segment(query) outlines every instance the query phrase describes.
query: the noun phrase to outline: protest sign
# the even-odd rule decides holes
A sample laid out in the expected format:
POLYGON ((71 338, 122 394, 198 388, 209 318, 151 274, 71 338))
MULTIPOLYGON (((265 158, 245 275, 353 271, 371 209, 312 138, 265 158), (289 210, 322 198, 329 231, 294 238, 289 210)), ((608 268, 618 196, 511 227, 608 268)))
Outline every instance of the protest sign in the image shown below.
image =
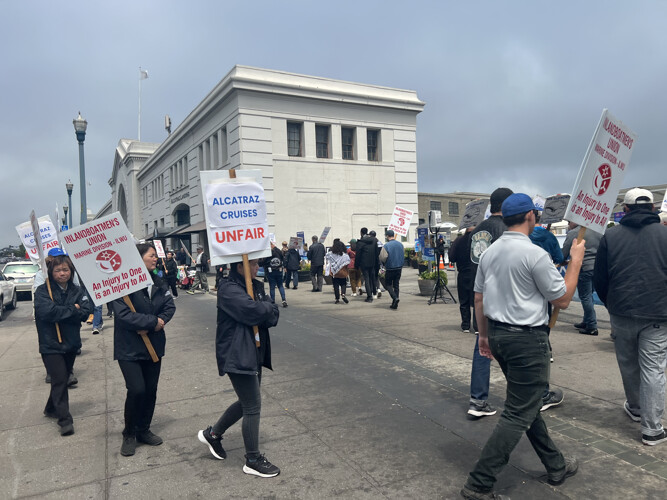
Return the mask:
POLYGON ((261 184, 261 170, 241 170, 233 172, 237 177, 230 177, 230 170, 200 172, 210 256, 211 263, 216 266, 240 261, 243 255, 247 255, 249 260, 270 256, 270 245, 264 191, 261 184))
POLYGON ((626 213, 622 211, 620 212, 614 212, 613 214, 613 218, 614 222, 618 223, 622 219, 625 214, 626 213))
POLYGON ((637 136, 633 131, 611 114, 608 110, 604 109, 598 125, 580 168, 564 218, 581 226, 595 231, 603 235, 610 217, 628 165, 637 136))
POLYGON ((459 226, 459 230, 478 225, 480 223, 484 220, 485 213, 486 209, 489 204, 489 199, 478 199, 470 202, 466 205, 466 209, 461 219, 459 226))
POLYGON ((156 252, 157 256, 162 259, 166 258, 166 255, 161 241, 159 240, 153 240, 153 242, 156 252))
POLYGON ((557 194, 559 195, 554 195, 547 198, 540 219, 540 224, 552 224, 560 222, 563 218, 570 199, 570 194, 557 194))
POLYGON ((319 239, 319 243, 324 243, 324 242, 330 231, 331 227, 328 227, 328 226, 324 228, 319 239))
MULTIPOLYGON (((41 240, 41 249, 38 249, 33 228, 30 220, 16 226, 16 229, 22 243, 23 244, 30 259, 34 263, 39 264, 39 250, 46 254, 52 248, 60 247, 56 228, 48 215, 35 219, 39 229, 37 232, 41 240)), ((35 216, 33 211, 31 217, 35 216)))
POLYGON ((535 195, 532 200, 534 205, 539 209, 537 210, 543 211, 545 206, 546 200, 545 198, 539 195, 535 195))
POLYGON ((302 238, 296 237, 290 237, 289 244, 288 248, 292 248, 297 249, 297 250, 302 249, 303 243, 303 242, 302 238))
POLYGON ((69 255, 80 277, 91 296, 95 305, 99 306, 147 287, 152 280, 120 213, 116 212, 105 217, 97 219, 62 233, 62 245, 69 255))
POLYGON ((406 237, 414 214, 414 212, 403 208, 397 205, 396 205, 388 225, 387 230, 393 230, 397 236, 398 235, 406 237))

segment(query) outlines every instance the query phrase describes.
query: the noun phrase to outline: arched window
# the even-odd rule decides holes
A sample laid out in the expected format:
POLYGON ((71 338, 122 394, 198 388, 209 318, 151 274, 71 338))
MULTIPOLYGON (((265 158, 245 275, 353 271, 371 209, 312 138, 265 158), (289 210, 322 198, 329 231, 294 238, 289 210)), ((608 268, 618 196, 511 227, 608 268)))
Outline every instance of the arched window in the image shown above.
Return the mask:
POLYGON ((189 205, 185 204, 180 204, 174 209, 173 213, 174 223, 174 227, 179 227, 190 224, 190 209, 189 205))
POLYGON ((126 224, 128 224, 127 207, 125 192, 123 185, 121 184, 119 188, 117 208, 126 224))

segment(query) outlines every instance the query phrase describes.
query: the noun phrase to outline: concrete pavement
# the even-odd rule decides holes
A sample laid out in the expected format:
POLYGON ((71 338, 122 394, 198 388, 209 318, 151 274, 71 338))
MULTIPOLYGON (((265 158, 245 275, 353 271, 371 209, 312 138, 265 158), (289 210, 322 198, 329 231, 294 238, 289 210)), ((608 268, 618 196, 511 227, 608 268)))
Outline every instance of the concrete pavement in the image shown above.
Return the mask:
MULTIPOLYGON (((196 437, 197 431, 213 423, 235 396, 227 378, 218 377, 213 347, 216 311, 214 295, 179 295, 176 315, 167 327, 167 352, 163 363, 153 428, 166 442, 158 447, 139 446, 134 457, 119 456, 125 386, 113 354, 112 321, 107 322, 101 335, 92 336, 86 324, 83 329, 84 349, 74 368, 80 384, 69 393, 76 434, 61 438, 54 421, 41 415, 48 393, 28 301, 24 301, 0 323, 0 484, 0 498, 119 498, 131 495, 137 498, 458 498, 458 493, 498 417, 469 421, 466 416, 474 335, 459 332, 458 304, 431 304, 417 293, 416 271, 405 269, 399 311, 390 311, 388 294, 369 305, 348 293, 350 305, 334 305, 331 286, 322 293, 311 293, 307 282, 288 292, 288 309, 281 309, 280 325, 272 331, 274 372, 265 371, 262 383, 261 451, 283 471, 276 479, 260 479, 242 474, 243 446, 239 424, 228 431, 223 442, 229 457, 224 463, 214 459, 196 437)), ((600 337, 579 336, 570 325, 582 317, 579 303, 560 315, 560 321, 551 338, 555 356, 551 381, 565 392, 565 403, 543 414, 558 446, 580 458, 580 472, 557 488, 543 483, 545 471, 524 437, 497 483, 497 490, 516 499, 666 498, 667 445, 648 447, 641 444, 639 426, 626 416, 621 406, 624 398, 605 311, 599 306, 600 337)), ((493 363, 490 402, 502 409, 505 383, 501 371, 493 363)))

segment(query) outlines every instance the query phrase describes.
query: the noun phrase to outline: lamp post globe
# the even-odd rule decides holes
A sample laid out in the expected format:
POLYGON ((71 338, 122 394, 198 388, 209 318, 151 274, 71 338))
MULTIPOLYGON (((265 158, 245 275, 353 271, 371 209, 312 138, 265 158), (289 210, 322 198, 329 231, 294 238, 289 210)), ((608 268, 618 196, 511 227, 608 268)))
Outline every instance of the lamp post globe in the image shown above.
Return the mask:
MULTIPOLYGON (((68 200, 69 206, 70 207, 72 206, 72 202, 71 198, 73 190, 73 185, 69 180, 67 184, 66 182, 66 189, 68 196, 68 200)), ((72 213, 70 210, 68 225, 69 223, 69 228, 73 227, 72 226, 72 213)), ((68 206, 65 206, 64 209, 65 214, 67 217, 68 207, 68 206)))
POLYGON ((85 224, 87 220, 86 193, 85 172, 84 149, 84 143, 87 126, 87 121, 83 119, 79 111, 78 117, 72 121, 73 123, 79 147, 79 161, 80 179, 81 201, 81 224, 85 224))

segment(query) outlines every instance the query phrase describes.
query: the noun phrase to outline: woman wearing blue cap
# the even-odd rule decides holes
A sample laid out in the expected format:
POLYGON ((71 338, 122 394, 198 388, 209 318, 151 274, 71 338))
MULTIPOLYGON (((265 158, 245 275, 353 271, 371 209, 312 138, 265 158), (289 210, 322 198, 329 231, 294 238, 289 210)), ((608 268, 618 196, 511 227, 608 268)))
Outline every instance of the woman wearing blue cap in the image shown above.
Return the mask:
POLYGON ((68 378, 72 371, 77 351, 81 348, 80 325, 92 311, 92 306, 84 290, 73 283, 74 267, 69 257, 60 249, 52 249, 46 260, 48 281, 37 288, 34 296, 35 318, 39 341, 39 350, 51 380, 51 390, 44 412, 45 416, 58 419, 61 435, 66 436, 74 433, 73 420, 69 410, 68 387, 68 378))

